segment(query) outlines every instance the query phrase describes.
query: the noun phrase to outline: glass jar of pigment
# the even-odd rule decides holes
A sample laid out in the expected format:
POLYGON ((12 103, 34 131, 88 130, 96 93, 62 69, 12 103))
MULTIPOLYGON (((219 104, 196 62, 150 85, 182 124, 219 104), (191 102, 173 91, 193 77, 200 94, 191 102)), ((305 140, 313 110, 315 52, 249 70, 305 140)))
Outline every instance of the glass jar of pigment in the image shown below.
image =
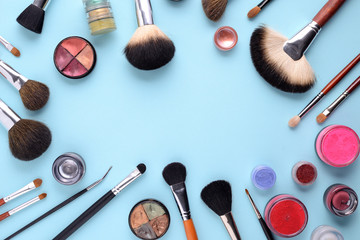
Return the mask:
POLYGON ((328 187, 328 188, 325 192, 323 197, 324 203, 327 209, 333 214, 341 217, 348 216, 354 213, 357 208, 358 204, 358 197, 355 191, 349 187, 345 185, 341 184, 335 184, 328 187))
POLYGON ((116 30, 116 26, 110 4, 107 0, 83 0, 83 1, 88 18, 88 21, 92 36, 93 35, 98 35, 108 33, 112 31, 116 30))
POLYGON ((311 240, 344 240, 344 238, 340 231, 339 231, 333 227, 325 225, 321 225, 323 226, 320 226, 313 231, 311 236, 311 240))
POLYGON ((276 181, 276 174, 274 170, 270 167, 264 165, 260 165, 256 167, 255 167, 252 172, 251 177, 253 183, 258 189, 265 190, 270 188, 273 187, 276 181))
POLYGON ((358 158, 360 151, 360 141, 358 136, 355 131, 348 127, 340 125, 332 125, 325 128, 321 131, 317 137, 315 145, 317 154, 322 161, 331 166, 336 167, 343 167, 347 166, 351 164, 358 158))
POLYGON ((293 168, 292 171, 292 177, 294 181, 298 184, 303 186, 307 186, 313 184, 315 181, 317 177, 317 170, 315 166, 311 163, 306 161, 301 161, 297 163, 296 163, 293 168))
POLYGON ((85 173, 85 163, 82 157, 75 153, 73 153, 69 152, 71 153, 66 153, 58 157, 54 162, 52 168, 52 172, 55 179, 60 183, 66 185, 72 185, 80 181, 83 177, 85 173))
POLYGON ((265 221, 268 226, 273 233, 281 237, 290 238, 299 235, 305 228, 307 224, 308 220, 308 214, 307 210, 305 206, 301 201, 294 197, 290 195, 283 194, 276 196, 269 201, 265 209, 265 221))

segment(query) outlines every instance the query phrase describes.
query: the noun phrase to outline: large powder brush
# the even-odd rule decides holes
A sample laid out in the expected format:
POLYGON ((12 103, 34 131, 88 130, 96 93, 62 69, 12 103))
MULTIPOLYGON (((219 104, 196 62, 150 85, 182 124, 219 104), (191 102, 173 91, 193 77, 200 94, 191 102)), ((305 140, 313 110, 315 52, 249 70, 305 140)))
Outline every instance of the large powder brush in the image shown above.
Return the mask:
POLYGON ((225 12, 228 1, 229 0, 202 0, 202 5, 205 15, 211 20, 215 22, 220 20, 224 13, 225 12))
POLYGON ((45 12, 44 9, 46 6, 49 0, 34 0, 34 2, 27 7, 18 17, 17 19, 16 19, 18 23, 29 30, 39 34, 42 32, 43 25, 45 16, 45 12))
POLYGON ((286 92, 299 93, 306 92, 314 85, 316 78, 314 73, 304 54, 321 29, 343 4, 346 0, 329 0, 326 4, 308 25, 292 38, 289 40, 284 36, 277 32, 264 26, 257 28, 252 35, 250 45, 251 54, 252 60, 256 69, 265 80, 274 87, 286 92))

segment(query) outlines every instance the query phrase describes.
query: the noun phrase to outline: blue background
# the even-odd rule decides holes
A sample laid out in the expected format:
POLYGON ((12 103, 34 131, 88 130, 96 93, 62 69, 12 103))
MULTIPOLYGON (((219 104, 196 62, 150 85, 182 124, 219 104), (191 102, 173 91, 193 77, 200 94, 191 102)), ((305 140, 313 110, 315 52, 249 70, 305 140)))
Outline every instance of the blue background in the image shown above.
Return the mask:
MULTIPOLYGON (((314 150, 314 138, 323 127, 315 123, 315 117, 337 97, 360 74, 360 66, 356 67, 294 130, 287 126, 288 120, 297 113, 351 60, 359 53, 360 1, 348 1, 323 30, 306 55, 318 78, 318 82, 308 93, 296 95, 281 92, 271 87, 257 74, 250 59, 249 40, 252 32, 260 23, 265 23, 289 37, 305 26, 326 2, 309 0, 295 1, 280 0, 271 2, 254 20, 247 20, 246 13, 259 2, 248 0, 230 1, 224 16, 217 24, 205 18, 200 0, 175 2, 163 0, 152 0, 155 23, 176 43, 176 54, 171 63, 159 70, 148 72, 135 69, 127 61, 122 52, 137 26, 133 0, 111 1, 118 29, 112 33, 96 37, 90 35, 82 1, 66 0, 49 2, 43 32, 40 36, 21 27, 15 20, 31 1, 0 1, 1 34, 22 52, 21 58, 16 58, 0 46, 0 55, 2 59, 28 78, 44 82, 51 89, 51 97, 45 108, 35 113, 25 110, 15 89, 4 79, 0 81, 0 97, 22 117, 42 121, 52 130, 53 140, 49 150, 39 158, 31 162, 23 162, 13 158, 8 148, 7 131, 0 130, 0 157, 1 161, 0 196, 6 196, 39 176, 45 181, 40 188, 1 207, 4 212, 43 192, 49 194, 46 199, 0 223, 0 238, 4 238, 54 206, 97 180, 113 165, 113 170, 101 185, 20 235, 17 239, 50 239, 55 236, 102 195, 118 183, 142 161, 148 166, 148 172, 118 195, 114 200, 71 237, 71 239, 137 239, 130 230, 127 222, 130 209, 139 201, 148 198, 155 198, 167 206, 171 215, 171 226, 163 240, 185 239, 183 225, 171 193, 161 174, 164 167, 172 161, 181 161, 186 165, 188 173, 186 181, 193 219, 200 239, 230 239, 219 218, 207 208, 200 198, 202 187, 214 180, 225 179, 231 182, 233 191, 233 214, 243 239, 260 240, 265 238, 244 191, 247 186, 262 213, 268 200, 276 194, 285 193, 293 194, 304 202, 309 212, 309 223, 304 232, 294 239, 309 239, 312 231, 319 225, 328 224, 338 228, 347 240, 355 240, 359 233, 359 211, 352 216, 342 219, 332 216, 325 208, 322 201, 323 193, 329 185, 339 182, 347 184, 360 193, 359 160, 348 168, 336 169, 321 163, 314 150), (57 72, 53 63, 53 50, 64 37, 78 35, 86 38, 96 47, 98 62, 92 74, 81 80, 67 79, 57 72), (83 156, 87 165, 87 172, 83 180, 74 186, 63 186, 52 178, 51 167, 56 157, 70 150, 83 156), (299 160, 312 161, 318 168, 319 176, 313 187, 299 188, 291 178, 291 167, 299 160), (250 179, 251 170, 258 164, 268 164, 274 168, 279 178, 275 187, 268 191, 256 190, 250 179), (213 35, 217 28, 228 24, 238 30, 239 44, 230 52, 221 52, 213 46, 213 35)), ((360 133, 359 92, 355 92, 329 119, 326 124, 344 124, 360 133)))

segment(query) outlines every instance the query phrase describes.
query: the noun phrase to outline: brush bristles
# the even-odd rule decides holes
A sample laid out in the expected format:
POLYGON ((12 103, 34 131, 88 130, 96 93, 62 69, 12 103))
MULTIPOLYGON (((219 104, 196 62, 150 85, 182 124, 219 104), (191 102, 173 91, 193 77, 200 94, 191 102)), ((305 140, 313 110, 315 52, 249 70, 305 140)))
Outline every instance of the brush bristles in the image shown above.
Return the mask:
POLYGON ((47 197, 47 195, 48 194, 44 193, 38 196, 40 200, 41 200, 47 197))
POLYGON ((46 12, 42 9, 32 4, 31 4, 18 16, 17 21, 20 24, 27 29, 40 34, 42 31, 45 13, 46 12))
POLYGON ((49 89, 45 84, 36 81, 30 80, 28 80, 19 91, 21 98, 23 103, 26 108, 33 111, 41 109, 47 103, 50 94, 49 89))
POLYGON ((15 157, 21 160, 28 161, 32 160, 42 155, 48 148, 50 144, 52 139, 50 130, 46 127, 43 123, 31 120, 21 119, 10 129, 8 133, 10 150, 15 157))
POLYGON ((214 21, 218 21, 222 16, 225 11, 228 1, 229 0, 202 0, 202 3, 203 9, 206 15, 210 20, 214 21))
POLYGON ((175 51, 175 47, 172 41, 155 25, 146 25, 144 26, 138 27, 136 31, 125 48, 124 52, 128 61, 135 67, 142 70, 152 70, 157 69, 165 65, 171 61, 174 55, 175 51))
POLYGON ((263 26, 255 30, 252 35, 250 44, 252 60, 256 69, 263 78, 271 85, 285 92, 300 93, 305 92, 313 86, 316 80, 314 72, 304 56, 299 60, 295 61, 288 56, 283 50, 283 46, 287 39, 287 38, 276 32, 263 26))
POLYGON ((295 127, 300 123, 301 119, 297 114, 295 117, 294 115, 294 117, 290 119, 288 123, 289 127, 293 128, 295 127))
POLYGON ((17 48, 13 47, 10 52, 15 56, 18 57, 20 56, 20 52, 17 48))
POLYGON ((227 213, 231 212, 232 202, 232 193, 230 184, 228 182, 221 180, 217 181, 215 181, 211 183, 204 188, 201 193, 201 197, 202 199, 208 207, 214 211, 217 215, 221 216, 227 213))
POLYGON ((175 162, 166 166, 162 172, 164 180, 166 181, 169 186, 170 184, 170 186, 178 183, 185 182, 186 178, 186 169, 184 165, 180 163, 176 162, 175 162))
POLYGON ((257 14, 258 16, 258 14, 261 10, 261 8, 257 6, 255 7, 249 11, 247 15, 249 19, 250 18, 254 18, 257 14))
POLYGON ((327 116, 322 113, 318 115, 316 119, 317 123, 321 124, 321 123, 325 122, 325 121, 327 118, 327 116))
POLYGON ((36 188, 40 187, 42 183, 42 179, 35 179, 33 182, 36 188))

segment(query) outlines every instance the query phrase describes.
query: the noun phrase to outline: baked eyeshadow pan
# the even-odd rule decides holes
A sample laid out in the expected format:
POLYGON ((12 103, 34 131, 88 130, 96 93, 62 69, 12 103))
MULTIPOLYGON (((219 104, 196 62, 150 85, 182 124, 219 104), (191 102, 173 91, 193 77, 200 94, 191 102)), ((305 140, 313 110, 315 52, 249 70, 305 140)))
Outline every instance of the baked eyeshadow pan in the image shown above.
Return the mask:
POLYGON ((94 48, 89 41, 83 38, 74 36, 63 39, 57 46, 54 52, 54 62, 57 69, 61 74, 69 78, 74 79, 82 78, 86 76, 91 73, 96 63, 96 53, 94 48))

